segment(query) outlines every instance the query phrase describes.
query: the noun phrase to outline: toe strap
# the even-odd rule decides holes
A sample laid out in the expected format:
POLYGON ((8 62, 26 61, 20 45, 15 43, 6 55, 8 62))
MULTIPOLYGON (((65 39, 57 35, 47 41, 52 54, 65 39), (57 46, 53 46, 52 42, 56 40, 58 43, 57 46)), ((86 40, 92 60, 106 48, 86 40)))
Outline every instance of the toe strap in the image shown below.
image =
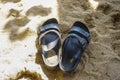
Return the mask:
POLYGON ((40 34, 44 33, 46 31, 51 30, 55 30, 59 32, 60 32, 60 29, 58 28, 58 24, 54 23, 51 23, 43 26, 41 26, 40 30, 40 34))
POLYGON ((79 45, 82 47, 83 51, 85 47, 86 48, 88 44, 88 42, 86 41, 87 40, 81 37, 76 34, 70 34, 66 37, 68 37, 72 36, 77 38, 79 42, 79 45))
POLYGON ((91 39, 90 33, 79 27, 75 26, 73 26, 70 32, 70 33, 74 33, 84 38, 84 40, 85 38, 88 43, 89 43, 91 39))

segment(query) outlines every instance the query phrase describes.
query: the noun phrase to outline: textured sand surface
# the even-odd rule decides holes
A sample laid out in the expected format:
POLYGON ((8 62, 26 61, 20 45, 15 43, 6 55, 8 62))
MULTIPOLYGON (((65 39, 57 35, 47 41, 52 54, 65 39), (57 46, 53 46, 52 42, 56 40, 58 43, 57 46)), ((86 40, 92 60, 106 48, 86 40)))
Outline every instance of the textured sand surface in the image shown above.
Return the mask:
POLYGON ((57 0, 4 0, 0 0, 0 80, 120 80, 120 0, 57 0), (60 26, 60 27, 62 34, 62 39, 63 41, 69 31, 73 23, 78 20, 84 22, 88 27, 90 31, 92 38, 91 42, 89 46, 86 50, 84 54, 76 71, 77 72, 71 73, 63 73, 58 67, 53 71, 46 68, 42 60, 40 55, 41 51, 39 48, 37 39, 37 31, 41 24, 48 19, 53 17, 58 19, 60 26))

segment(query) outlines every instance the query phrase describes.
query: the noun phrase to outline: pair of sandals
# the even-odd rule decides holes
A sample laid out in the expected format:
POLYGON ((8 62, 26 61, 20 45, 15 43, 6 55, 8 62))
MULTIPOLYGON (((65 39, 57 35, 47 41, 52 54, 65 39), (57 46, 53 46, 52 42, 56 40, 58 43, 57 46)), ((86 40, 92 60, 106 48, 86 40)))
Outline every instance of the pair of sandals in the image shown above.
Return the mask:
POLYGON ((54 67, 58 65, 59 64, 61 70, 67 72, 71 72, 75 70, 78 65, 78 64, 80 61, 81 57, 87 46, 88 46, 91 39, 90 33, 87 27, 86 26, 86 25, 79 21, 76 21, 73 25, 70 31, 64 41, 62 47, 62 52, 61 49, 61 34, 57 20, 54 18, 47 20, 40 28, 40 30, 38 34, 39 42, 39 46, 41 46, 42 52, 42 58, 46 66, 47 65, 49 67, 54 67))

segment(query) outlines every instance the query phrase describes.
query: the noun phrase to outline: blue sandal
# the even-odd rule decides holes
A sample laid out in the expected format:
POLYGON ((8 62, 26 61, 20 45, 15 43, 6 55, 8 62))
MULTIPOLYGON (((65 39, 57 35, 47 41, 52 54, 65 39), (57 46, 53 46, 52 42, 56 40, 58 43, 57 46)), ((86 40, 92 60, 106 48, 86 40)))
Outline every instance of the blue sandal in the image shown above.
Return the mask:
POLYGON ((54 18, 47 20, 40 28, 40 32, 38 33, 39 39, 39 46, 41 46, 42 52, 42 58, 46 66, 47 65, 49 67, 54 67, 58 65, 59 63, 59 56, 61 44, 61 36, 60 31, 57 20, 54 18))
POLYGON ((80 61, 82 55, 89 44, 89 43, 91 39, 90 33, 87 27, 86 26, 86 25, 79 21, 76 21, 73 25, 70 32, 69 31, 68 35, 64 41, 62 47, 62 53, 60 57, 60 61, 59 65, 61 69, 62 70, 66 72, 71 72, 75 70, 78 65, 78 64, 80 61))

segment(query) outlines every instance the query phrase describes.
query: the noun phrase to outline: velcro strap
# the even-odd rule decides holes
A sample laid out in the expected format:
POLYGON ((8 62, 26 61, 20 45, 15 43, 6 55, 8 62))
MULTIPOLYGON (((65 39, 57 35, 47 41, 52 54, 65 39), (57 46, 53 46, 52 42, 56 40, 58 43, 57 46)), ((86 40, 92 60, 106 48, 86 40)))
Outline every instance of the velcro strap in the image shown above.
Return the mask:
POLYGON ((79 41, 81 45, 82 43, 82 47, 83 49, 87 47, 88 43, 85 39, 81 37, 76 34, 70 34, 66 37, 68 37, 72 36, 77 38, 79 41))
MULTIPOLYGON (((46 31, 39 36, 39 39, 41 39, 42 37, 44 37, 45 34, 47 34, 47 33, 52 32, 56 33, 61 38, 61 35, 60 32, 56 31, 56 30, 52 30, 53 29, 46 31)), ((40 41, 40 40, 39 41, 40 41)))
POLYGON ((82 35, 81 38, 82 36, 89 42, 91 40, 90 33, 79 27, 75 26, 72 26, 74 27, 70 30, 72 31, 70 32, 75 31, 82 35))
POLYGON ((40 33, 42 33, 48 30, 54 29, 60 32, 59 27, 58 29, 58 24, 52 23, 50 24, 48 24, 40 27, 40 33))

